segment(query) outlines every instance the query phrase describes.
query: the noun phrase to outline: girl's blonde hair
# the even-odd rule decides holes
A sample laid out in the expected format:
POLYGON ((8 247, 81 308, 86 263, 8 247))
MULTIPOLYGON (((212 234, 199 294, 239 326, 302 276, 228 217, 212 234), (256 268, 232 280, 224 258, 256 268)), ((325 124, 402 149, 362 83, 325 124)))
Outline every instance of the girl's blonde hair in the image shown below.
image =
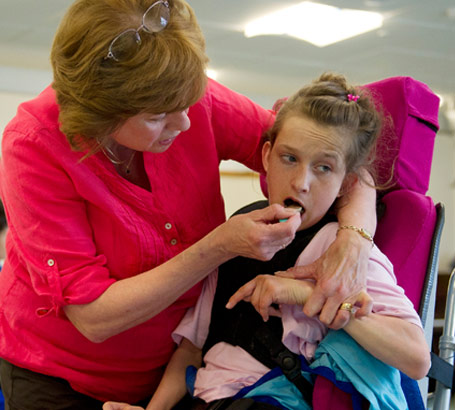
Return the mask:
POLYGON ((76 0, 68 10, 59 27, 53 43, 51 57, 54 79, 53 84, 60 109, 60 127, 74 149, 98 146, 128 118, 143 112, 162 113, 180 111, 194 104, 203 94, 207 80, 205 72, 208 59, 205 53, 205 43, 202 33, 191 8, 184 0, 169 0, 170 14, 168 25, 159 33, 140 32, 141 44, 133 57, 125 61, 106 59, 110 43, 120 33, 131 28, 136 29, 141 25, 144 12, 156 0, 76 0))
POLYGON ((267 134, 267 138, 273 145, 286 119, 291 116, 304 116, 315 121, 320 124, 341 129, 342 135, 347 137, 345 151, 346 173, 358 173, 360 167, 365 167, 374 177, 374 171, 372 164, 374 158, 376 142, 381 130, 381 117, 366 90, 349 85, 344 76, 330 73, 325 73, 316 80, 301 89, 282 104, 279 110, 274 124, 267 134))

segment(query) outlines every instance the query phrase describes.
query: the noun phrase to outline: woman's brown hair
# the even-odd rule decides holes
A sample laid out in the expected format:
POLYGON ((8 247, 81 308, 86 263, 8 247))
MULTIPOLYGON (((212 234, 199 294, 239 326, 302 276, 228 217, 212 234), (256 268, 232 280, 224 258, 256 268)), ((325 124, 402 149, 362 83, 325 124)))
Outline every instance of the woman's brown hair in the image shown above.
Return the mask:
POLYGON ((133 57, 124 61, 117 61, 106 58, 110 44, 117 35, 128 29, 137 29, 142 23, 142 15, 156 0, 76 0, 68 10, 59 27, 53 43, 51 57, 54 79, 53 84, 60 109, 60 127, 74 149, 98 146, 104 140, 128 118, 143 112, 158 114, 183 110, 196 102, 203 94, 207 80, 205 72, 207 60, 204 38, 191 8, 184 0, 169 0, 170 14, 168 25, 158 33, 140 31, 141 43, 133 57))

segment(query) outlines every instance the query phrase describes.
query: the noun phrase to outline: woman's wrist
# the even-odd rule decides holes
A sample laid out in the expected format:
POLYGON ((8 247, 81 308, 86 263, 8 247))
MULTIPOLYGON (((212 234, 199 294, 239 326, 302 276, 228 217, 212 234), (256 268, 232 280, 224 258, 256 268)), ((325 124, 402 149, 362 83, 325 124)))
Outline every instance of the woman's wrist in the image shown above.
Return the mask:
POLYGON ((368 239, 364 237, 356 231, 352 229, 343 228, 343 229, 338 228, 336 234, 336 238, 342 240, 348 244, 352 245, 359 249, 361 248, 370 250, 372 242, 368 239))
POLYGON ((232 251, 229 246, 229 234, 225 230, 227 222, 217 227, 206 236, 203 241, 205 241, 205 245, 209 250, 214 259, 218 261, 217 266, 239 255, 232 251))
POLYGON ((371 234, 365 229, 361 227, 358 227, 354 225, 340 225, 337 231, 337 236, 340 231, 345 230, 349 230, 357 233, 363 238, 367 240, 374 246, 374 242, 372 234, 371 234))

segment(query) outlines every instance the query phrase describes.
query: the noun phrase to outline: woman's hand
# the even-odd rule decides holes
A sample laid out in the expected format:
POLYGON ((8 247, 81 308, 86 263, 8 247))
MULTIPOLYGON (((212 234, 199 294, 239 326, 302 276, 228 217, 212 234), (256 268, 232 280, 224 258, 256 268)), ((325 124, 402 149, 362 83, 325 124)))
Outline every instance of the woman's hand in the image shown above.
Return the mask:
POLYGON ((314 286, 312 282, 304 280, 298 280, 270 275, 259 275, 241 287, 232 295, 225 308, 232 309, 239 301, 243 300, 251 303, 257 311, 262 317, 264 321, 268 320, 269 316, 276 316, 280 313, 270 305, 275 304, 304 305, 313 290, 314 286))
POLYGON ((133 406, 127 403, 113 402, 105 402, 102 408, 104 410, 145 410, 141 407, 137 406, 133 406))
POLYGON ((368 261, 371 248, 371 243, 356 232, 348 230, 343 230, 338 232, 337 238, 320 258, 310 265, 290 268, 288 271, 279 273, 280 276, 291 278, 311 278, 316 281, 316 285, 303 310, 305 314, 311 317, 318 315, 321 322, 333 329, 343 328, 349 320, 351 314, 345 310, 339 310, 341 303, 348 302, 357 306, 356 317, 368 315, 371 311, 373 302, 371 298, 364 290, 366 286, 366 278, 368 261))
POLYGON ((226 222, 217 228, 210 234, 217 245, 224 253, 227 259, 238 256, 242 256, 260 260, 270 260, 278 250, 282 249, 291 243, 301 222, 300 215, 296 210, 290 209, 277 204, 274 204, 263 209, 253 211, 246 214, 235 215, 226 222), (287 220, 283 222, 278 222, 283 219, 287 220))

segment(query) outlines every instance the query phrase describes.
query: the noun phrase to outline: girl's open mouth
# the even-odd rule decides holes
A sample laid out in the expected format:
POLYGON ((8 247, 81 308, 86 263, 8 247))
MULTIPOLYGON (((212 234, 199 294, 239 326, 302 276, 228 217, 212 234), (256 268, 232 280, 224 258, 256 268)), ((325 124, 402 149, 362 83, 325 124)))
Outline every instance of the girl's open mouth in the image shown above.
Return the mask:
POLYGON ((300 212, 302 215, 305 211, 305 210, 301 204, 291 198, 287 198, 284 202, 284 206, 287 208, 291 208, 296 210, 300 212))

